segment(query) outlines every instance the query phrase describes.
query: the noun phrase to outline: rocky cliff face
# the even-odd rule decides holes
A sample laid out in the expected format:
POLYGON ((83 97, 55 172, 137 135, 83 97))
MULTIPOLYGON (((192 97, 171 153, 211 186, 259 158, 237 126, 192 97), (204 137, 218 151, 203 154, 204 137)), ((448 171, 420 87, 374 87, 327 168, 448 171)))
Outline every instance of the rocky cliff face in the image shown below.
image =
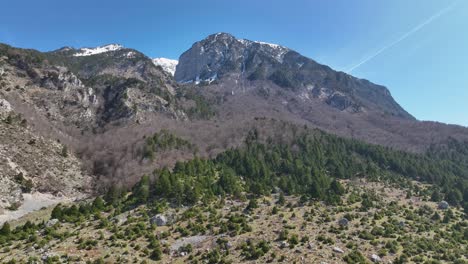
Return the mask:
POLYGON ((50 120, 57 123, 84 129, 92 129, 115 121, 132 119, 137 120, 147 112, 161 113, 176 119, 185 119, 186 115, 176 107, 175 89, 177 85, 171 76, 153 64, 152 60, 139 52, 116 45, 109 45, 92 49, 88 48, 83 49, 63 48, 53 52, 45 53, 16 49, 2 44, 0 48, 4 86, 12 85, 7 93, 34 107, 36 111, 43 113, 50 120))
POLYGON ((28 122, 12 108, 8 101, 0 97, 0 211, 18 207, 22 202, 24 193, 40 192, 41 193, 51 193, 72 199, 84 197, 90 189, 91 179, 89 175, 82 171, 82 163, 65 145, 38 135, 34 130, 30 128, 28 122))
POLYGON ((296 93, 298 99, 313 99, 320 100, 329 105, 342 111, 357 112, 372 110, 398 117, 408 119, 415 119, 396 103, 387 88, 372 83, 366 80, 359 79, 342 72, 335 71, 327 66, 319 64, 311 59, 305 57, 294 51, 279 45, 236 38, 230 34, 220 33, 210 36, 203 40, 195 43, 189 50, 182 54, 174 77, 178 82, 187 83, 192 82, 197 83, 204 82, 210 83, 216 80, 234 79, 238 81, 266 81, 296 93))
POLYGON ((51 62, 65 66, 82 79, 85 84, 95 90, 102 102, 97 113, 103 122, 107 122, 138 115, 144 112, 153 112, 164 113, 174 118, 184 119, 186 115, 175 107, 175 96, 177 84, 173 80, 169 73, 155 65, 153 61, 138 51, 113 44, 92 49, 61 49, 48 54, 51 62))

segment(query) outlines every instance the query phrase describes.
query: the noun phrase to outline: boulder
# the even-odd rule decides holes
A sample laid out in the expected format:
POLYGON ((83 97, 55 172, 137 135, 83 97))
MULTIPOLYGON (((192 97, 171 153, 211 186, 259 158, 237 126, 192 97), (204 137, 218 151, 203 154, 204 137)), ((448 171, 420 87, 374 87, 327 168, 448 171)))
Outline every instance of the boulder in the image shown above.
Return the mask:
POLYGON ((161 214, 158 214, 150 219, 150 223, 159 226, 164 226, 168 224, 168 222, 167 217, 161 214))
POLYGON ((349 222, 350 221, 346 218, 343 218, 339 220, 338 223, 340 226, 348 226, 349 222))
POLYGON ((374 254, 373 253, 370 257, 371 260, 375 263, 380 263, 382 260, 378 255, 374 254))
POLYGON ((59 220, 54 218, 55 219, 51 219, 47 221, 45 225, 47 226, 45 227, 51 227, 57 224, 58 222, 59 224, 59 220))
POLYGON ((444 210, 448 209, 449 208, 449 204, 445 201, 441 201, 438 206, 439 209, 444 210))
POLYGON ((0 116, 3 115, 5 115, 11 112, 12 110, 12 108, 9 102, 4 99, 1 99, 0 97, 0 116))

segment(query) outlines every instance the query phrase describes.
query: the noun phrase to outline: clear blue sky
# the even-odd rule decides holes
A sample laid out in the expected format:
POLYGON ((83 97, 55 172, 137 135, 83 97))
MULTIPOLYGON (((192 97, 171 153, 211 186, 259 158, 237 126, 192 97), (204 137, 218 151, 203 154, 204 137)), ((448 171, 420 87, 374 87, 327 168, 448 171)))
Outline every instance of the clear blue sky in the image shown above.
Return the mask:
POLYGON ((468 126, 468 1, 459 0, 447 10, 454 0, 395 0, 387 1, 365 0, 282 0, 238 0, 234 1, 220 0, 202 0, 140 1, 106 0, 60 1, 14 0, 1 3, 0 30, 0 41, 11 45, 48 51, 64 46, 80 47, 116 43, 139 50, 152 57, 176 58, 194 42, 216 32, 228 32, 238 37, 281 44, 338 70, 346 71, 369 57, 374 57, 351 71, 353 75, 387 86, 397 101, 413 115, 422 120, 432 120, 468 126))

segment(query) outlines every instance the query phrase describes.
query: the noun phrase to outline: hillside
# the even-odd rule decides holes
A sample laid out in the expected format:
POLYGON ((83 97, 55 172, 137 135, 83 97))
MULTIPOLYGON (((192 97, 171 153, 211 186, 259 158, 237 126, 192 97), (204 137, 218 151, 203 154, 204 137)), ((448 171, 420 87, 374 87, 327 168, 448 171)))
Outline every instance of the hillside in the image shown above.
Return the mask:
POLYGON ((466 263, 467 222, 457 209, 439 210, 437 203, 428 200, 428 186, 414 183, 408 188, 395 187, 390 184, 357 181, 343 181, 346 193, 337 205, 329 205, 314 201, 306 201, 298 197, 275 194, 268 196, 234 199, 228 197, 218 200, 201 202, 189 207, 173 207, 164 200, 156 200, 148 204, 126 211, 129 199, 106 195, 107 203, 100 199, 78 205, 56 206, 52 213, 53 219, 40 223, 27 222, 22 226, 5 231, 0 236, 3 250, 0 254, 0 260, 5 263, 43 261, 47 263, 71 262, 82 263, 250 263, 452 263, 466 263))
POLYGON ((334 262, 361 263, 365 261, 403 263, 410 261, 430 263, 447 262, 465 263, 468 198, 468 128, 432 122, 419 122, 395 101, 386 87, 336 71, 283 46, 236 38, 230 34, 218 33, 196 43, 176 61, 149 58, 139 51, 116 44, 83 48, 65 47, 49 53, 0 45, 0 223, 7 221, 0 233, 0 261, 20 260, 33 262, 38 258, 49 261, 143 262, 160 258, 165 262, 221 263, 256 262, 334 262), (151 226, 148 219, 158 213, 174 217, 174 222, 164 227, 151 226), (345 217, 350 223, 341 227, 335 223, 345 217), (170 249, 194 240, 194 246, 170 249), (28 215, 23 215, 43 207, 49 207, 28 215), (10 223, 19 228, 7 231, 10 223), (451 209, 437 209, 441 203, 451 209), (283 199, 280 207, 272 205, 283 199), (63 203, 51 212, 54 204, 63 203))

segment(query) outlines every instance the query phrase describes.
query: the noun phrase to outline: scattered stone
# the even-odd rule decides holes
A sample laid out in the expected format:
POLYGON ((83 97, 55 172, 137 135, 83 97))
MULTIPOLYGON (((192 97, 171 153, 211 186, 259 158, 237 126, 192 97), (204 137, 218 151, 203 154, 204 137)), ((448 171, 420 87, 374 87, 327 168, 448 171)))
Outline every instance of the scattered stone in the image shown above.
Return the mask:
POLYGON ((333 251, 337 253, 343 254, 344 252, 341 248, 337 247, 335 247, 334 246, 333 251))
POLYGON ((289 243, 286 241, 282 241, 280 244, 281 249, 282 248, 286 248, 289 247, 289 243))
POLYGON ((44 262, 48 262, 46 261, 50 258, 52 258, 56 256, 55 254, 50 252, 48 252, 44 253, 41 257, 41 258, 44 262))

